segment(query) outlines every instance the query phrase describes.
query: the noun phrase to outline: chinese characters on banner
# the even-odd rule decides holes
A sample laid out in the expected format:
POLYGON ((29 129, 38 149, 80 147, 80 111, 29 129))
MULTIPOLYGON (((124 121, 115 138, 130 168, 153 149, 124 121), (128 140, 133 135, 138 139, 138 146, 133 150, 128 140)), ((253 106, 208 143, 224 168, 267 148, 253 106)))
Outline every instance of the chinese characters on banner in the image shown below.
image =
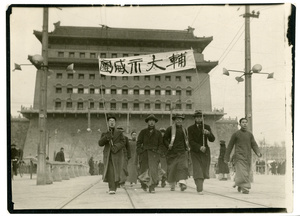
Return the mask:
POLYGON ((196 68, 193 50, 182 50, 184 51, 179 51, 160 53, 144 55, 128 57, 124 57, 107 59, 103 59, 99 58, 99 70, 100 74, 108 76, 146 76, 167 73, 196 68))

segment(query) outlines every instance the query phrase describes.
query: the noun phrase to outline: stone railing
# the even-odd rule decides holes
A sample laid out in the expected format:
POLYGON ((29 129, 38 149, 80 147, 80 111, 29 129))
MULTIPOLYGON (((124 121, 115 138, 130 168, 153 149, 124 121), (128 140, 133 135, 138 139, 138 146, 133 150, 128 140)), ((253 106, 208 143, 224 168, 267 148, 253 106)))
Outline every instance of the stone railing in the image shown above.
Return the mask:
MULTIPOLYGON (((91 174, 88 173, 89 167, 89 166, 84 164, 78 163, 57 162, 55 161, 46 161, 46 182, 47 184, 51 184, 54 182, 60 182, 63 180, 67 180, 81 176, 86 176, 91 174)), ((37 161, 36 160, 32 160, 32 164, 35 163, 36 165, 37 161)))

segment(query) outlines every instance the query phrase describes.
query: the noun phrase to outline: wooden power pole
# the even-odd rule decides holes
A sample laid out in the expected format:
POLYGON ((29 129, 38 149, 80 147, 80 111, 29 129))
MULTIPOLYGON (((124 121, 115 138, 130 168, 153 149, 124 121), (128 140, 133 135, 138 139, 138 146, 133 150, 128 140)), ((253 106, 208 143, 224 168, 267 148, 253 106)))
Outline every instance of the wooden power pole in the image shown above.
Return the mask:
POLYGON ((40 75, 39 110, 39 135, 40 133, 38 147, 37 182, 37 185, 46 185, 46 156, 47 134, 47 83, 48 61, 48 8, 44 6, 43 11, 43 20, 42 43, 42 47, 43 65, 41 69, 37 71, 40 75))
POLYGON ((251 133, 253 130, 253 125, 252 104, 252 82, 251 78, 252 74, 251 69, 251 57, 250 36, 250 17, 257 18, 258 18, 260 14, 250 13, 250 6, 246 4, 245 9, 245 13, 243 16, 245 19, 245 116, 248 120, 248 129, 251 133))

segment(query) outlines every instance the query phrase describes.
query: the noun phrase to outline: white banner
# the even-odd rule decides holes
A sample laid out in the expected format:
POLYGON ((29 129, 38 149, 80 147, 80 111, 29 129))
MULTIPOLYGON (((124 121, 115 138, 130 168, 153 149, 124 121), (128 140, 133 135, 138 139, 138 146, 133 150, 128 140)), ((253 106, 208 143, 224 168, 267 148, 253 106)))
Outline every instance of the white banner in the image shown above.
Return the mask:
POLYGON ((173 72, 196 68, 193 50, 182 50, 184 51, 179 51, 160 53, 144 55, 137 56, 125 57, 106 59, 99 58, 99 73, 103 75, 110 76, 146 76, 155 75, 173 72))

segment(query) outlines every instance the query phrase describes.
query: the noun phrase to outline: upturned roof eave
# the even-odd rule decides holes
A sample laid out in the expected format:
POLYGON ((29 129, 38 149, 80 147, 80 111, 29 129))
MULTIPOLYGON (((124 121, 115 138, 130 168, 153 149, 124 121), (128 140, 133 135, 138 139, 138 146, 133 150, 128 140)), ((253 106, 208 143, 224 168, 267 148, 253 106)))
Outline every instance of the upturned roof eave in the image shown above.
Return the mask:
MULTIPOLYGON (((106 38, 91 36, 85 35, 84 37, 79 35, 67 35, 53 34, 53 32, 48 34, 49 38, 74 38, 74 39, 78 38, 97 39, 106 39, 125 40, 134 40, 157 41, 168 41, 187 42, 205 42, 207 43, 206 46, 213 40, 213 37, 197 37, 193 39, 181 39, 159 38, 160 39, 154 38, 116 38, 118 37, 112 38, 106 38)), ((42 42, 42 33, 43 32, 34 30, 34 33, 33 33, 40 42, 42 42)))

